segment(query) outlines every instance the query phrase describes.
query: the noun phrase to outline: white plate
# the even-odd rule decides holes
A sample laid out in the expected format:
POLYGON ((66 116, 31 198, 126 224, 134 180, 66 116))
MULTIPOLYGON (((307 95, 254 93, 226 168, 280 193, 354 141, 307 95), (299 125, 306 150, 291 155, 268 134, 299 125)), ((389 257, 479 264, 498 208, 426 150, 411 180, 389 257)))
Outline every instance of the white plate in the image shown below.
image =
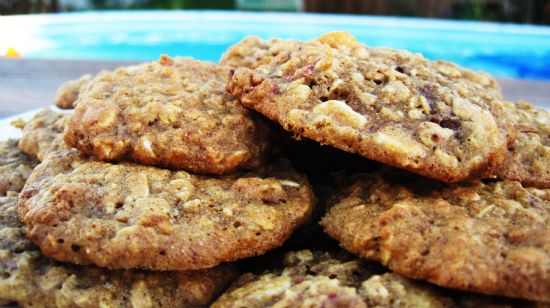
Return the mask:
MULTIPOLYGON (((21 137, 21 130, 9 124, 13 121, 21 118, 26 121, 30 119, 39 112, 45 108, 39 108, 26 112, 22 113, 6 118, 0 120, 0 140, 17 139, 21 137)), ((70 111, 61 110, 56 107, 52 105, 47 107, 57 112, 63 112, 65 113, 70 111)))

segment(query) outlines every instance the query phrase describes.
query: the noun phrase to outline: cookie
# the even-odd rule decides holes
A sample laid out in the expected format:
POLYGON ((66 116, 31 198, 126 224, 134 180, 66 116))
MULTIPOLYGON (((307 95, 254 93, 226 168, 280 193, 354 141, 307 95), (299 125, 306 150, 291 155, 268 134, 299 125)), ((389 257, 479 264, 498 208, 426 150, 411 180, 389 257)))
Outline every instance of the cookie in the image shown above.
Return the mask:
POLYGON ((275 38, 265 41, 256 36, 248 36, 239 42, 229 47, 222 57, 219 63, 236 68, 245 67, 254 69, 261 65, 267 64, 280 53, 290 48, 303 44, 303 42, 291 40, 275 38))
MULTIPOLYGON (((254 69, 262 65, 268 64, 273 58, 288 49, 295 48, 304 43, 300 41, 287 39, 273 38, 269 40, 263 40, 256 36, 248 36, 239 42, 229 47, 222 57, 219 63, 237 68, 244 67, 254 69)), ((501 88, 498 82, 488 74, 481 72, 476 72, 459 66, 450 62, 439 60, 432 63, 437 70, 451 73, 456 78, 462 78, 478 84, 482 86, 487 90, 493 91, 495 95, 501 96, 501 88), (458 71, 459 73, 452 73, 458 71)))
POLYGON ((41 161, 51 152, 67 148, 63 138, 64 125, 68 115, 50 110, 49 108, 46 108, 38 113, 24 125, 21 138, 19 142, 19 148, 24 152, 30 156, 36 158, 41 161))
POLYGON ((357 153, 365 157, 427 176, 449 182, 454 182, 471 178, 489 177, 504 158, 507 143, 512 137, 513 131, 508 122, 503 104, 495 92, 462 76, 461 70, 428 61, 420 55, 398 50, 369 47, 359 43, 347 33, 330 33, 296 47, 287 49, 280 53, 268 63, 255 69, 241 68, 236 70, 227 86, 228 91, 240 99, 241 103, 261 113, 280 124, 288 131, 346 151, 357 153))
MULTIPOLYGON (((329 253, 305 250, 295 252, 291 252, 284 256, 283 269, 270 270, 258 275, 247 273, 240 277, 229 290, 224 293, 212 306, 214 308, 231 307, 366 307, 370 304, 374 304, 375 295, 370 293, 381 292, 380 288, 361 287, 363 284, 369 285, 371 279, 376 280, 382 277, 373 273, 372 265, 348 255, 332 257, 329 253)), ((430 303, 432 300, 440 306, 445 306, 446 300, 440 300, 429 291, 425 292, 418 292, 421 288, 416 289, 419 294, 417 299, 410 298, 409 304, 430 303)), ((406 289, 406 294, 414 296, 416 292, 410 292, 406 289)), ((405 295, 402 304, 408 302, 405 295)), ((390 290, 385 290, 392 295, 390 290)))
POLYGON ((6 141, 0 141, 0 196, 4 195, 9 191, 20 192, 35 166, 39 163, 19 150, 17 146, 18 142, 19 141, 11 139, 6 141))
POLYGON ((90 73, 82 76, 76 80, 71 80, 61 85, 57 91, 55 100, 55 104, 58 108, 63 109, 71 109, 76 108, 74 104, 77 100, 79 96, 80 91, 87 87, 93 77, 90 73))
POLYGON ((510 145, 505 159, 501 166, 496 171, 497 176, 502 179, 519 181, 526 186, 533 186, 541 188, 550 188, 550 113, 545 110, 537 108, 527 102, 521 101, 516 103, 507 103, 507 106, 513 115, 518 133, 513 144, 510 145))
POLYGON ((207 306, 236 276, 236 269, 231 265, 221 265, 212 269, 193 271, 179 271, 157 272, 134 270, 122 270, 112 271, 91 266, 80 266, 56 262, 44 256, 25 236, 25 229, 17 218, 17 196, 0 197, 0 262, 2 273, 0 277, 0 301, 7 303, 14 302, 23 307, 180 307, 188 307, 207 306))
POLYGON ((174 171, 126 163, 112 164, 85 158, 74 149, 52 153, 34 171, 21 194, 20 215, 28 228, 28 235, 48 257, 78 264, 93 264, 109 268, 143 268, 163 270, 185 270, 211 267, 221 263, 261 254, 282 244, 298 226, 306 222, 314 206, 314 197, 305 177, 295 172, 282 161, 252 172, 215 177, 194 175, 183 171, 174 171))
POLYGON ((237 100, 225 92, 224 88, 229 72, 229 67, 185 58, 173 58, 162 56, 159 61, 118 69, 111 73, 102 74, 96 78, 80 93, 76 109, 68 121, 65 137, 66 143, 90 155, 96 155, 102 160, 116 161, 126 159, 149 165, 157 165, 199 173, 218 174, 230 173, 239 169, 249 169, 259 167, 266 153, 268 128, 253 113, 239 104, 237 100))
POLYGON ((332 206, 322 221, 325 231, 347 249, 365 258, 381 262, 395 272, 411 278, 426 280, 441 286, 483 293, 545 301, 550 301, 550 190, 523 187, 519 182, 510 181, 485 183, 480 181, 450 185, 393 170, 360 176, 350 187, 335 198, 332 206))
POLYGON ((454 63, 442 60, 437 60, 432 62, 433 67, 438 71, 445 75, 447 74, 457 79, 471 82, 480 86, 486 91, 491 92, 492 95, 502 100, 502 90, 500 84, 490 75, 484 72, 480 71, 474 71, 460 66, 454 63))
POLYGON ((527 307, 535 305, 528 302, 516 302, 493 297, 464 293, 456 294, 426 283, 409 279, 395 273, 387 272, 380 267, 339 251, 317 251, 303 250, 285 254, 282 268, 269 269, 259 274, 247 273, 241 276, 212 306, 213 308, 232 307, 376 307, 476 307, 475 303, 493 304, 508 303, 512 307, 527 307))

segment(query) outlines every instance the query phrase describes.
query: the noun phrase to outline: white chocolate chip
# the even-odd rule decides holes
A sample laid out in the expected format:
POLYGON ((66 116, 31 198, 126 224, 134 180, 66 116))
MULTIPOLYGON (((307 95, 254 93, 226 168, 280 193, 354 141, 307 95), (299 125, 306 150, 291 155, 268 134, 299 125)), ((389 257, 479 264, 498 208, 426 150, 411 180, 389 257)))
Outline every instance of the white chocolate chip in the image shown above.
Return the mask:
POLYGON ((194 209, 198 207, 202 202, 200 199, 194 199, 189 201, 188 201, 183 204, 182 203, 182 208, 187 210, 192 209, 194 209))
POLYGON ((390 131, 380 131, 375 134, 373 139, 376 144, 383 145, 385 149, 396 154, 405 154, 405 159, 401 162, 405 165, 413 164, 416 158, 422 158, 426 156, 426 150, 424 146, 414 140, 409 136, 404 133, 397 130, 392 130, 390 131))
POLYGON ((293 91, 296 95, 298 100, 302 100, 303 101, 307 100, 311 92, 311 88, 308 87, 308 86, 301 84, 297 86, 296 86, 294 90, 293 91))
POLYGON ((301 186, 300 184, 290 180, 281 180, 279 181, 281 185, 290 187, 297 188, 301 186))
POLYGON ((356 128, 361 128, 365 126, 367 122, 366 117, 356 112, 349 106, 343 101, 337 100, 329 100, 314 107, 312 112, 315 114, 321 114, 330 116, 334 118, 339 122, 344 125, 349 126, 356 128))
POLYGON ((155 159, 156 155, 153 149, 153 145, 151 141, 148 136, 144 136, 139 139, 139 140, 136 147, 137 151, 139 152, 142 157, 146 157, 151 159, 155 159))
POLYGON ((443 142, 444 142, 454 134, 454 131, 448 128, 445 128, 435 123, 429 122, 423 122, 418 125, 417 133, 422 143, 429 147, 434 146, 443 142))
POLYGON ((233 216, 233 210, 230 208, 225 208, 221 211, 226 215, 229 216, 233 216))

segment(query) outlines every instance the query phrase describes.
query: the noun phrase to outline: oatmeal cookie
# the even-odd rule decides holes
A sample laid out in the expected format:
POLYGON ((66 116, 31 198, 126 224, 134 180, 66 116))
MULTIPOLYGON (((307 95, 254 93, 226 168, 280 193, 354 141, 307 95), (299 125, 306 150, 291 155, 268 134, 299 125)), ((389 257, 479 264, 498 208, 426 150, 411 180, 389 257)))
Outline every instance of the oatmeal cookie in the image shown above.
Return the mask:
MULTIPOLYGON (((231 66, 236 68, 243 67, 254 69, 262 65, 268 64, 272 59, 284 51, 290 49, 303 45, 302 41, 275 38, 268 40, 263 40, 256 36, 248 36, 239 42, 229 47, 227 51, 224 53, 220 62, 222 64, 231 66)), ((490 75, 483 72, 476 72, 459 66, 450 62, 439 60, 432 63, 437 70, 444 71, 458 71, 460 74, 454 74, 454 78, 462 78, 473 82, 483 86, 487 90, 493 91, 495 95, 501 97, 501 88, 498 82, 490 75)))
POLYGON ((229 47, 227 51, 222 56, 220 63, 226 65, 236 68, 243 67, 254 69, 261 65, 267 64, 280 53, 290 48, 303 44, 303 42, 292 40, 274 38, 270 40, 266 41, 256 36, 248 36, 241 41, 229 47))
POLYGON ((193 271, 179 271, 157 272, 134 270, 120 270, 112 271, 91 266, 81 266, 56 262, 44 256, 25 236, 24 227, 17 218, 17 196, 0 197, 0 268, 2 272, 0 279, 0 302, 15 303, 23 307, 188 307, 207 306, 236 276, 236 269, 231 265, 221 265, 212 269, 193 271))
POLYGON ((64 125, 68 115, 53 111, 48 108, 46 108, 35 115, 32 119, 25 123, 19 143, 19 148, 24 152, 30 156, 36 158, 42 162, 48 153, 67 148, 63 138, 64 125))
POLYGON ((383 48, 372 48, 359 43, 347 33, 329 33, 309 42, 282 51, 268 63, 254 69, 240 68, 236 70, 227 86, 228 91, 239 98, 244 105, 252 108, 280 124, 287 130, 308 138, 391 165, 448 182, 454 182, 471 178, 489 177, 504 158, 507 142, 513 138, 513 131, 499 95, 481 85, 463 77, 462 71, 452 65, 430 62, 418 54, 383 48))
POLYGON ((502 179, 519 181, 528 186, 533 186, 541 188, 550 188, 550 112, 537 108, 527 102, 521 101, 516 103, 507 103, 507 106, 511 111, 514 116, 518 133, 513 144, 510 145, 505 159, 501 166, 497 170, 496 175, 502 179))
POLYGON ((75 103, 79 97, 79 93, 88 86, 93 77, 90 73, 82 76, 76 80, 71 80, 61 85, 57 92, 55 100, 55 104, 58 108, 63 109, 71 109, 75 108, 75 103))
POLYGON ((261 254, 282 244, 298 226, 306 222, 313 209, 314 197, 306 178, 294 171, 282 161, 251 172, 233 174, 226 176, 200 176, 181 171, 174 171, 126 163, 112 164, 84 158, 83 154, 74 149, 51 153, 34 171, 21 194, 19 204, 20 215, 27 226, 29 238, 39 246, 44 254, 55 259, 80 264, 91 264, 111 268, 143 268, 165 270, 206 268, 225 262, 261 254))
POLYGON ((451 300, 439 296, 429 287, 421 283, 416 284, 409 280, 390 273, 384 274, 382 268, 340 251, 336 252, 328 252, 304 250, 295 252, 289 252, 284 257, 282 268, 270 270, 258 275, 248 273, 243 275, 213 304, 213 308, 231 307, 368 307, 393 303, 395 307, 407 305, 411 306, 440 307, 450 306, 451 300))
POLYGON ((224 88, 229 72, 229 67, 185 58, 173 58, 162 56, 159 61, 118 69, 111 73, 98 76, 80 93, 76 109, 68 121, 65 134, 67 144, 80 150, 89 155, 96 155, 102 160, 115 160, 130 159, 142 164, 163 166, 200 173, 221 174, 232 172, 238 169, 249 169, 257 167, 261 164, 268 145, 266 125, 252 112, 241 106, 235 98, 225 92, 224 88))
POLYGON ((510 307, 534 307, 534 303, 460 292, 452 292, 424 282, 411 280, 395 273, 387 272, 379 266, 359 259, 341 251, 317 251, 303 250, 286 254, 281 267, 267 270, 259 274, 247 273, 243 275, 213 304, 213 308, 232 307, 346 307, 474 307, 481 302, 486 305, 505 303, 510 307))
POLYGON ((19 141, 11 139, 6 141, 0 141, 0 196, 4 195, 9 191, 20 192, 35 166, 39 163, 19 150, 17 146, 18 142, 19 141))
POLYGON ((458 184, 447 184, 393 170, 374 174, 365 174, 334 200, 333 205, 322 220, 326 232, 341 243, 347 249, 365 258, 381 262, 395 272, 411 278, 426 280, 441 286, 483 293, 545 301, 550 301, 550 190, 523 187, 519 182, 510 181, 485 183, 480 181, 458 184))
POLYGON ((454 63, 446 61, 441 60, 437 60, 432 62, 433 65, 436 70, 444 73, 446 72, 452 74, 453 78, 457 78, 477 84, 483 87, 484 90, 491 92, 491 94, 500 99, 502 99, 502 90, 500 84, 490 75, 484 72, 478 71, 474 71, 460 66, 454 63))

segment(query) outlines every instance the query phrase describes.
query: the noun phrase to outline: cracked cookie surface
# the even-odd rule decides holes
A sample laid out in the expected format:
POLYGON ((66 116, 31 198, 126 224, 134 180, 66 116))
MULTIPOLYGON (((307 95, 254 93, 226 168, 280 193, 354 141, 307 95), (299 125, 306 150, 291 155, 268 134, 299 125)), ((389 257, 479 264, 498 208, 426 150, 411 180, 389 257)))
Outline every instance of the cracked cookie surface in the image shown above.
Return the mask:
POLYGON ((148 165, 155 165, 201 173, 218 174, 229 173, 239 169, 251 169, 260 166, 266 153, 268 128, 257 115, 243 107, 235 98, 225 92, 224 88, 229 72, 229 67, 187 58, 173 58, 162 56, 159 61, 118 69, 113 72, 98 74, 80 94, 75 111, 68 121, 65 137, 66 143, 90 155, 95 155, 102 160, 131 160, 148 165))
POLYGON ((507 103, 507 106, 513 115, 518 133, 513 144, 509 146, 505 160, 497 170, 496 175, 502 179, 520 181, 525 185, 543 188, 550 188, 550 113, 545 110, 537 108, 527 102, 521 101, 516 103, 507 103))
POLYGON ((391 165, 448 182, 454 182, 470 178, 489 177, 504 158, 507 142, 513 138, 513 131, 496 87, 479 84, 474 77, 467 77, 466 70, 446 62, 431 62, 419 55, 404 51, 369 47, 359 43, 350 35, 343 33, 330 33, 311 41, 284 49, 268 62, 253 69, 241 68, 236 70, 227 86, 228 91, 240 99, 241 103, 261 113, 280 124, 287 130, 308 138, 391 165))
POLYGON ((18 192, 22 190, 24 185, 34 168, 38 163, 38 162, 21 151, 18 147, 18 140, 9 139, 11 140, 0 141, 0 196, 5 194, 9 191, 18 192))
POLYGON ((322 220, 325 231, 349 250, 365 258, 378 261, 387 266, 393 271, 411 278, 427 280, 441 286, 478 292, 544 301, 550 301, 550 190, 523 187, 519 182, 508 181, 484 183, 480 181, 461 184, 446 184, 394 170, 374 174, 365 174, 333 200, 333 205, 322 220))
POLYGON ((47 258, 26 238, 24 225, 17 219, 17 196, 0 197, 0 268, 2 272, 0 279, 0 304, 16 303, 22 307, 169 307, 198 307, 208 305, 236 276, 236 269, 231 265, 222 265, 208 270, 155 272, 138 270, 120 270, 112 271, 91 266, 81 266, 57 262, 47 258))
POLYGON ((306 178, 292 170, 283 160, 254 171, 223 176, 200 176, 181 171, 174 171, 126 163, 112 164, 84 158, 83 154, 74 149, 51 153, 34 171, 21 194, 19 211, 23 221, 28 227, 28 237, 40 247, 44 254, 55 259, 80 264, 91 264, 111 268, 188 269, 206 268, 225 262, 261 254, 282 244, 300 224, 306 222, 313 209, 314 197, 306 178))
POLYGON ((53 111, 47 108, 45 108, 24 124, 22 135, 18 145, 21 150, 32 157, 36 158, 41 161, 51 152, 68 148, 64 140, 63 134, 65 122, 69 114, 65 114, 53 111))

